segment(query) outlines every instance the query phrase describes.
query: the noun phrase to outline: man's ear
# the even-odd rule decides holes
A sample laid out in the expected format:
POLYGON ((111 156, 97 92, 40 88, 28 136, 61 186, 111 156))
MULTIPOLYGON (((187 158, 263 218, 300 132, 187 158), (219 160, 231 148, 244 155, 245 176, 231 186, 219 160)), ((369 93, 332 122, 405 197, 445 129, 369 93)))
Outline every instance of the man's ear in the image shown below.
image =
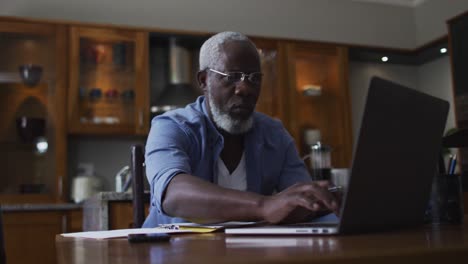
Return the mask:
POLYGON ((207 82, 207 72, 205 71, 198 71, 197 74, 197 80, 199 87, 204 91, 202 92, 206 93, 207 85, 206 80, 207 82))

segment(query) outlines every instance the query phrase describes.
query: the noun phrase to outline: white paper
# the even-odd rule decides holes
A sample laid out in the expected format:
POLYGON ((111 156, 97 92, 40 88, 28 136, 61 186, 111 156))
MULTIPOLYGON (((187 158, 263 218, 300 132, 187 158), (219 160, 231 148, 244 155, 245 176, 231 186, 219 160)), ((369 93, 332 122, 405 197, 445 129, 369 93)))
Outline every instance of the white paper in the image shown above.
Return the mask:
POLYGON ((183 230, 173 230, 165 228, 160 228, 150 228, 128 229, 122 229, 102 231, 90 231, 86 232, 66 233, 61 234, 62 236, 67 237, 87 238, 98 239, 106 239, 113 238, 126 237, 130 234, 135 234, 166 233, 193 233, 193 231, 183 230))
POLYGON ((77 232, 75 233, 64 233, 60 235, 67 237, 85 238, 98 239, 106 239, 113 238, 126 237, 130 234, 142 234, 161 233, 165 233, 169 234, 174 233, 202 233, 211 232, 229 227, 233 227, 246 226, 251 225, 256 223, 254 222, 227 222, 223 223, 219 223, 214 225, 206 225, 191 223, 184 223, 166 224, 159 227, 151 228, 127 229, 123 229, 100 231, 77 232))

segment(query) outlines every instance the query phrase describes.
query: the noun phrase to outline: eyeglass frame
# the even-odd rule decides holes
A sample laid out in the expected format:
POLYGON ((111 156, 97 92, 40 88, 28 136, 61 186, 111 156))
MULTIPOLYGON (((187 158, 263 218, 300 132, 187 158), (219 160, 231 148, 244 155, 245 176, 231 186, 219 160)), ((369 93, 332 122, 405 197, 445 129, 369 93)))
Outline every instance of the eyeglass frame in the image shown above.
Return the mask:
POLYGON ((246 73, 238 71, 223 73, 225 72, 218 71, 211 68, 207 68, 207 70, 221 75, 227 77, 232 76, 232 74, 237 73, 237 74, 240 73, 241 74, 241 78, 236 80, 237 81, 231 81, 229 82, 236 83, 237 83, 245 80, 246 76, 249 82, 256 85, 260 85, 262 80, 260 79, 260 82, 257 83, 252 81, 249 77, 254 75, 252 74, 260 74, 260 76, 262 79, 263 75, 263 73, 262 72, 258 72, 246 73))

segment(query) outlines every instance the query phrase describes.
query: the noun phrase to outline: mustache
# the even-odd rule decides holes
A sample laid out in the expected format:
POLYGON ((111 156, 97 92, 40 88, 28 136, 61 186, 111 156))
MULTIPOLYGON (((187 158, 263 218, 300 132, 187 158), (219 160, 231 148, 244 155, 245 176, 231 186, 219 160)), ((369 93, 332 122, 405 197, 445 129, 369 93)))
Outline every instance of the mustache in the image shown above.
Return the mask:
POLYGON ((231 107, 251 108, 255 108, 256 104, 255 100, 251 100, 243 99, 241 100, 237 100, 230 102, 231 107))

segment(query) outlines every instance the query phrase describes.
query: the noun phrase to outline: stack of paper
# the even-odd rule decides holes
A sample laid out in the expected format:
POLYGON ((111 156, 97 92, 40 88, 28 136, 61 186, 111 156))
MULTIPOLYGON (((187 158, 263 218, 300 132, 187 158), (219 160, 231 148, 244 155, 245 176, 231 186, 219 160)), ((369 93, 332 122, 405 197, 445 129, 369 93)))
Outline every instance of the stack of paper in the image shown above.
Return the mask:
POLYGON ((185 223, 169 224, 161 225, 158 227, 152 228, 126 229, 122 229, 103 231, 94 231, 71 233, 64 233, 60 235, 67 237, 92 238, 93 239, 106 239, 113 238, 126 237, 130 234, 141 234, 164 233, 168 234, 179 233, 204 233, 213 232, 219 230, 223 230, 224 228, 231 227, 229 228, 256 224, 253 222, 227 222, 214 225, 206 225, 191 223, 185 223))
POLYGON ((80 232, 74 233, 64 233, 60 235, 67 237, 89 238, 96 239, 106 239, 113 238, 126 237, 130 234, 140 234, 163 233, 189 233, 185 230, 169 230, 165 228, 161 228, 157 227, 158 228, 151 228, 129 229, 119 229, 115 230, 97 231, 80 232))

